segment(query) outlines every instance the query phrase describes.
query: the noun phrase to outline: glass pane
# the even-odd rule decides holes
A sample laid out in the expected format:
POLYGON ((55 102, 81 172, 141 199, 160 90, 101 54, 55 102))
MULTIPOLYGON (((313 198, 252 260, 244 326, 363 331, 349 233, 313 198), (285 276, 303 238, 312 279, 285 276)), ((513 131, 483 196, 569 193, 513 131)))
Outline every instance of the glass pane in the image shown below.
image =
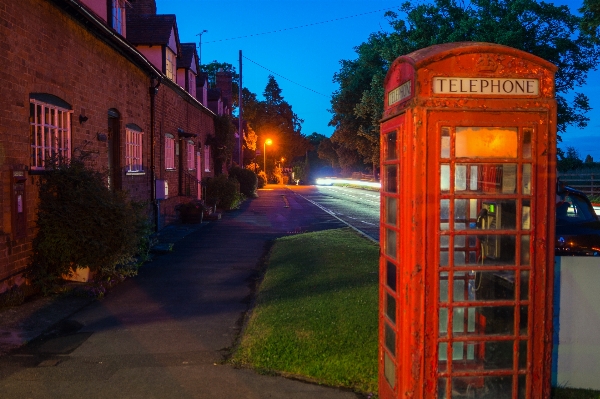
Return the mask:
POLYGON ((447 302, 448 300, 448 272, 441 272, 439 281, 440 287, 440 291, 439 295, 440 297, 439 301, 442 302, 447 302))
POLYGON ((443 336, 447 335, 448 325, 448 309, 446 308, 440 308, 439 311, 439 336, 443 336))
POLYGON ((386 313, 387 317, 391 320, 391 322, 395 324, 396 322, 396 302, 395 298, 388 293, 386 293, 386 313))
POLYGON ((523 335, 528 335, 528 306, 521 306, 520 309, 520 334, 523 335))
POLYGON ((446 342, 440 342, 438 346, 438 372, 445 372, 447 368, 447 348, 448 346, 446 342))
POLYGON ((516 158, 518 145, 517 138, 517 128, 469 127, 456 127, 455 148, 455 157, 480 158, 516 158))
POLYGON ((387 262, 386 267, 387 271, 386 278, 386 283, 389 288, 393 291, 395 292, 396 290, 396 267, 392 262, 388 261, 387 262))
MULTIPOLYGON (((483 194, 512 194, 516 192, 517 182, 517 164, 456 164, 457 175, 455 178, 456 184, 460 184, 463 188, 468 180, 468 188, 469 191, 477 192, 483 194), (466 173, 468 171, 467 175, 463 177, 458 175, 459 171, 466 173), (465 182, 457 180, 463 178, 465 182)), ((448 185, 449 183, 449 169, 448 171, 448 185)), ((444 175, 444 171, 442 167, 442 176, 444 175)))
POLYGON ((512 399, 512 376, 499 376, 483 377, 475 376, 473 377, 456 377, 452 378, 452 398, 487 399, 491 398, 498 399, 512 399))
POLYGON ((446 159, 450 158, 450 128, 446 127, 442 127, 441 130, 441 157, 442 159, 446 159))
POLYGON ((526 395, 527 389, 526 383, 527 381, 527 376, 525 375, 519 375, 518 378, 518 385, 519 383, 518 390, 518 399, 526 399, 527 397, 527 393, 526 395))
POLYGON ((395 353, 396 345, 396 335, 394 330, 386 323, 384 323, 384 329, 385 337, 384 337, 386 349, 387 348, 394 357, 396 353, 396 351, 395 353))
POLYGON ((443 191, 449 191, 450 189, 450 166, 447 164, 442 164, 441 166, 440 181, 440 190, 443 191))
POLYGON ((531 226, 531 212, 530 201, 528 200, 523 200, 522 203, 521 230, 530 230, 531 226))
POLYGON ((385 222, 392 225, 397 226, 397 199, 395 198, 386 197, 385 199, 386 203, 386 217, 385 222))
POLYGON ((463 191, 467 189, 467 165, 462 165, 458 164, 460 165, 456 165, 455 172, 455 191, 463 191))
POLYGON ((386 160, 393 160, 397 159, 397 132, 393 132, 386 135, 386 160))
POLYGON ((528 341, 524 340, 520 341, 519 342, 519 360, 518 362, 520 371, 521 370, 523 370, 527 368, 527 353, 528 341))
POLYGON ((498 235, 482 235, 478 237, 478 243, 480 251, 479 257, 477 263, 484 265, 516 265, 516 244, 515 246, 516 236, 498 235))
POLYGON ((532 129, 530 128, 524 128, 523 131, 523 143, 522 147, 523 157, 527 159, 531 158, 532 152, 532 129))
POLYGON ((384 167, 385 179, 385 191, 391 193, 397 193, 397 165, 388 165, 384 167))
POLYGON ((452 346, 453 350, 452 356, 453 364, 453 369, 462 371, 501 370, 510 370, 513 366, 513 341, 487 341, 483 342, 454 342, 452 346))
POLYGON ((454 301, 474 301, 515 300, 515 271, 500 270, 498 271, 477 271, 454 273, 454 301))
POLYGON ((453 310, 453 331, 457 336, 466 335, 477 335, 481 336, 504 335, 512 335, 514 330, 514 306, 487 306, 485 307, 455 307, 453 310))
POLYGON ((449 208, 450 204, 450 200, 446 199, 442 199, 441 201, 440 199, 440 224, 441 222, 440 229, 442 230, 446 230, 442 224, 444 223, 447 225, 450 215, 450 210, 449 208))
POLYGON ((388 383, 389 383, 392 388, 396 387, 395 386, 396 378, 396 368, 394 363, 387 353, 388 352, 384 352, 384 374, 388 383))
POLYGON ((397 254, 396 245, 396 233, 394 230, 386 229, 386 234, 385 251, 386 255, 387 255, 393 258, 396 258, 397 254))
POLYGON ((521 236, 521 256, 520 261, 522 266, 526 266, 530 264, 530 236, 528 235, 523 235, 525 236, 521 236))
POLYGON ((449 252, 446 250, 440 250, 440 259, 439 266, 443 267, 449 265, 449 252))
POLYGON ((459 229, 459 225, 461 229, 465 229, 467 221, 468 210, 469 200, 465 199, 454 199, 454 213, 455 229, 459 229))
POLYGON ((529 271, 522 271, 520 274, 521 279, 520 284, 520 299, 524 301, 529 300, 529 271))
POLYGON ((531 164, 524 164, 523 166, 522 187, 522 191, 524 195, 531 195, 531 164))
POLYGON ((447 398, 446 391, 446 378, 439 378, 438 381, 438 399, 445 399, 447 398))
POLYGON ((440 248, 449 248, 449 236, 440 236, 440 248))

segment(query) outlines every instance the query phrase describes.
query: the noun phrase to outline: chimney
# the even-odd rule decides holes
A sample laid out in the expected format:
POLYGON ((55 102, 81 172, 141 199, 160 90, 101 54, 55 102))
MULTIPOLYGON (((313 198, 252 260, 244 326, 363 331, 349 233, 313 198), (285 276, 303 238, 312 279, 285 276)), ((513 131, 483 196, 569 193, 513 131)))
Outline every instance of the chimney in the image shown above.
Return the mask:
POLYGON ((220 70, 216 74, 216 87, 221 90, 221 96, 225 99, 227 99, 228 104, 232 105, 232 74, 229 72, 227 72, 220 70))
POLYGON ((126 11, 132 15, 148 15, 146 14, 156 15, 157 11, 156 0, 134 0, 130 2, 131 8, 126 11))

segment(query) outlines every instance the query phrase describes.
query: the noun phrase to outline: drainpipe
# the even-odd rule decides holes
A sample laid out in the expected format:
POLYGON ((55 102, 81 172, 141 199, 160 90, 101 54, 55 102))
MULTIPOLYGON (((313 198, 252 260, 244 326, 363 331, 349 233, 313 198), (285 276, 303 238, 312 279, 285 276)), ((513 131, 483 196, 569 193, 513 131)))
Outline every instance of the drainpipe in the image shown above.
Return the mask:
POLYGON ((151 77, 150 82, 149 95, 150 93, 150 163, 151 185, 151 200, 154 210, 154 229, 156 233, 159 229, 159 204, 156 198, 156 180, 155 157, 155 97, 158 92, 158 89, 161 83, 161 76, 157 77, 151 77), (154 86, 154 80, 158 80, 154 86))

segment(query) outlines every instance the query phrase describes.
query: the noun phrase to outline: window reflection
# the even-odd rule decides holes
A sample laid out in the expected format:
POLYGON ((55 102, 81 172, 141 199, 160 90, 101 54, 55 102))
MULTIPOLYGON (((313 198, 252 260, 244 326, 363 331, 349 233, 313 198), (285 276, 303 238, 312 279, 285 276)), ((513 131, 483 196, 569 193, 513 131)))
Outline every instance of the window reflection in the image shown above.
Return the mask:
POLYGON ((386 160, 393 160, 397 159, 397 132, 393 132, 386 135, 385 147, 386 149, 386 160))
POLYGON ((384 167, 385 179, 385 191, 391 193, 397 193, 397 187, 398 183, 397 178, 398 174, 396 165, 389 165, 384 167))
MULTIPOLYGON (((470 191, 485 194, 511 194, 515 193, 517 185, 517 164, 457 164, 455 168, 455 191, 470 191)), ((449 187, 445 188, 445 184, 449 185, 449 175, 450 173, 448 165, 442 165, 442 178, 447 174, 447 179, 448 183, 442 179, 442 191, 449 190, 449 187), (443 166, 448 166, 448 172, 444 171, 443 166)))

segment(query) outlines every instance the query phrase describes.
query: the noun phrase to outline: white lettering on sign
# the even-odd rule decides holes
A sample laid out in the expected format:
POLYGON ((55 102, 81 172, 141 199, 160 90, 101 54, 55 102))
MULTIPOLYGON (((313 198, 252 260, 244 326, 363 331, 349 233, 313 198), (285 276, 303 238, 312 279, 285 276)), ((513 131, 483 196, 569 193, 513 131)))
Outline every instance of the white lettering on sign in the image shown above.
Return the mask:
POLYGON ((407 81, 398 87, 388 92, 388 106, 392 105, 405 99, 411 96, 411 81, 407 81))
POLYGON ((514 78, 500 78, 496 79, 492 78, 479 78, 475 77, 471 78, 451 77, 433 77, 433 92, 437 94, 473 94, 494 95, 537 96, 539 93, 539 83, 538 79, 514 78))

